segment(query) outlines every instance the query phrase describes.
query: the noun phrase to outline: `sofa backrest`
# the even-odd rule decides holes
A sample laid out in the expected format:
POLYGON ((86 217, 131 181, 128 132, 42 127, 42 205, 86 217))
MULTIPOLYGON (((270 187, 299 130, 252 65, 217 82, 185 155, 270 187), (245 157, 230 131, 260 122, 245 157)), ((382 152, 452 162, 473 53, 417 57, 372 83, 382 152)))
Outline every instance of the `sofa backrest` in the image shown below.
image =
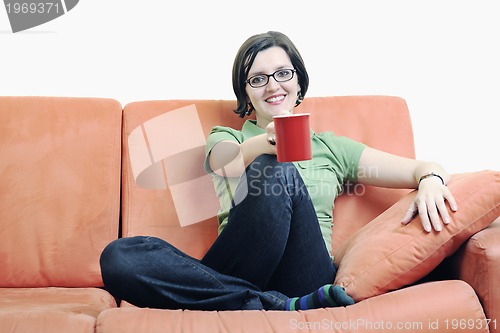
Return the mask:
MULTIPOLYGON (((213 126, 218 125, 228 126, 239 129, 244 121, 233 112, 235 101, 217 100, 134 101, 124 107, 122 186, 122 236, 147 235, 160 237, 187 253, 197 258, 201 258, 217 236, 217 222, 215 216, 217 203, 210 177, 203 173, 204 141, 213 126)), ((296 112, 311 112, 311 126, 316 132, 333 131, 338 135, 345 135, 379 149, 406 157, 414 157, 413 133, 407 105, 402 98, 385 96, 344 96, 340 97, 309 97, 297 108, 296 112)), ((334 212, 333 248, 341 243, 351 234, 390 206, 409 190, 380 189, 367 186, 353 186, 337 199, 334 212)))
MULTIPOLYGON (((311 125, 316 132, 332 131, 337 135, 346 136, 380 150, 410 158, 415 158, 414 138, 409 110, 405 100, 399 97, 391 96, 341 96, 337 97, 328 97, 306 98, 300 107, 301 112, 311 112, 311 125)), ((334 221, 332 236, 333 253, 351 234, 383 212, 410 190, 405 190, 381 188, 362 185, 356 185, 345 190, 344 194, 335 201, 335 208, 333 213, 334 221)), ((374 168, 362 172, 378 172, 374 168)))
POLYGON ((88 98, 32 97, 0 97, 0 287, 41 287, 50 286, 79 287, 102 286, 99 265, 99 256, 105 246, 118 236, 120 201, 121 129, 122 108, 119 102, 111 99, 88 98))

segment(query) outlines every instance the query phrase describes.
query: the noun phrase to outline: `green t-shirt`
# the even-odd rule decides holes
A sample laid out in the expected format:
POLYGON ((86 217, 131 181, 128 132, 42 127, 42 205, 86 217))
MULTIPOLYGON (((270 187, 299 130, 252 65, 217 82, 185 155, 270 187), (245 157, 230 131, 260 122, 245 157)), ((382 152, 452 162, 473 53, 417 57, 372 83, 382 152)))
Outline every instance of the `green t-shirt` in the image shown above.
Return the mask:
MULTIPOLYGON (((347 181, 356 182, 359 159, 365 145, 346 137, 336 136, 331 132, 314 133, 311 129, 312 149, 312 160, 293 162, 304 181, 314 205, 324 240, 329 252, 331 252, 331 240, 333 221, 332 216, 335 198, 341 193, 343 184, 347 181)), ((265 129, 258 127, 254 120, 247 120, 244 124, 241 131, 227 127, 217 126, 213 128, 207 140, 205 166, 205 170, 212 174, 216 192, 220 202, 220 209, 218 214, 219 228, 219 234, 227 223, 232 198, 239 181, 239 177, 231 177, 225 178, 214 173, 210 168, 208 157, 215 144, 227 140, 240 143, 252 137, 265 133, 265 129)))

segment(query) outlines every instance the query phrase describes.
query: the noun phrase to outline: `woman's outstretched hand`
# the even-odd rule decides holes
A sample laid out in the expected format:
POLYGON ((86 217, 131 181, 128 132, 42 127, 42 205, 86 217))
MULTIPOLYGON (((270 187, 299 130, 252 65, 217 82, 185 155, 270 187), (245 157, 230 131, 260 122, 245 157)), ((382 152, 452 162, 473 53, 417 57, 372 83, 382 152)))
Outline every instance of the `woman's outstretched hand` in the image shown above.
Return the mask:
POLYGON ((417 194, 401 222, 404 225, 408 224, 418 213, 423 227, 427 232, 431 232, 431 230, 441 231, 443 227, 442 222, 446 225, 452 221, 448 210, 446 206, 446 201, 447 201, 452 211, 457 211, 457 204, 450 190, 436 177, 432 177, 423 180, 420 182, 417 194))

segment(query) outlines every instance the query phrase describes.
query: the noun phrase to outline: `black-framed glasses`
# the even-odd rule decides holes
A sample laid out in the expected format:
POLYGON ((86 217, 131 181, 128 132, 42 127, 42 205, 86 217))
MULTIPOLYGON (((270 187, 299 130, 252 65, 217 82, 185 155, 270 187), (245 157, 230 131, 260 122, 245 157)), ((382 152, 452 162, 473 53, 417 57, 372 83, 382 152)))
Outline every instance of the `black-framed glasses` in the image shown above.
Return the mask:
POLYGON ((255 75, 246 80, 246 81, 251 87, 256 88, 262 87, 268 84, 270 76, 272 77, 278 82, 285 82, 290 80, 294 77, 295 69, 280 69, 271 74, 261 74, 255 75))

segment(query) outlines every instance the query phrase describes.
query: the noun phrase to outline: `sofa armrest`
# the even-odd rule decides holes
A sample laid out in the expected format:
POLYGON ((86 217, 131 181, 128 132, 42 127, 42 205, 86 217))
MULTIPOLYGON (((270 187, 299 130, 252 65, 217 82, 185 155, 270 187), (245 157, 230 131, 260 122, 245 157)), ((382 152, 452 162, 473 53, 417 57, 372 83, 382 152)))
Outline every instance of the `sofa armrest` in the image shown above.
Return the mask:
MULTIPOLYGON (((453 264, 457 278, 466 282, 472 286, 481 302, 484 308, 486 316, 493 321, 500 322, 500 288, 498 288, 498 279, 500 275, 500 216, 488 227, 472 236, 464 245, 453 257, 453 264)), ((490 326, 490 332, 500 332, 500 327, 490 326)))

